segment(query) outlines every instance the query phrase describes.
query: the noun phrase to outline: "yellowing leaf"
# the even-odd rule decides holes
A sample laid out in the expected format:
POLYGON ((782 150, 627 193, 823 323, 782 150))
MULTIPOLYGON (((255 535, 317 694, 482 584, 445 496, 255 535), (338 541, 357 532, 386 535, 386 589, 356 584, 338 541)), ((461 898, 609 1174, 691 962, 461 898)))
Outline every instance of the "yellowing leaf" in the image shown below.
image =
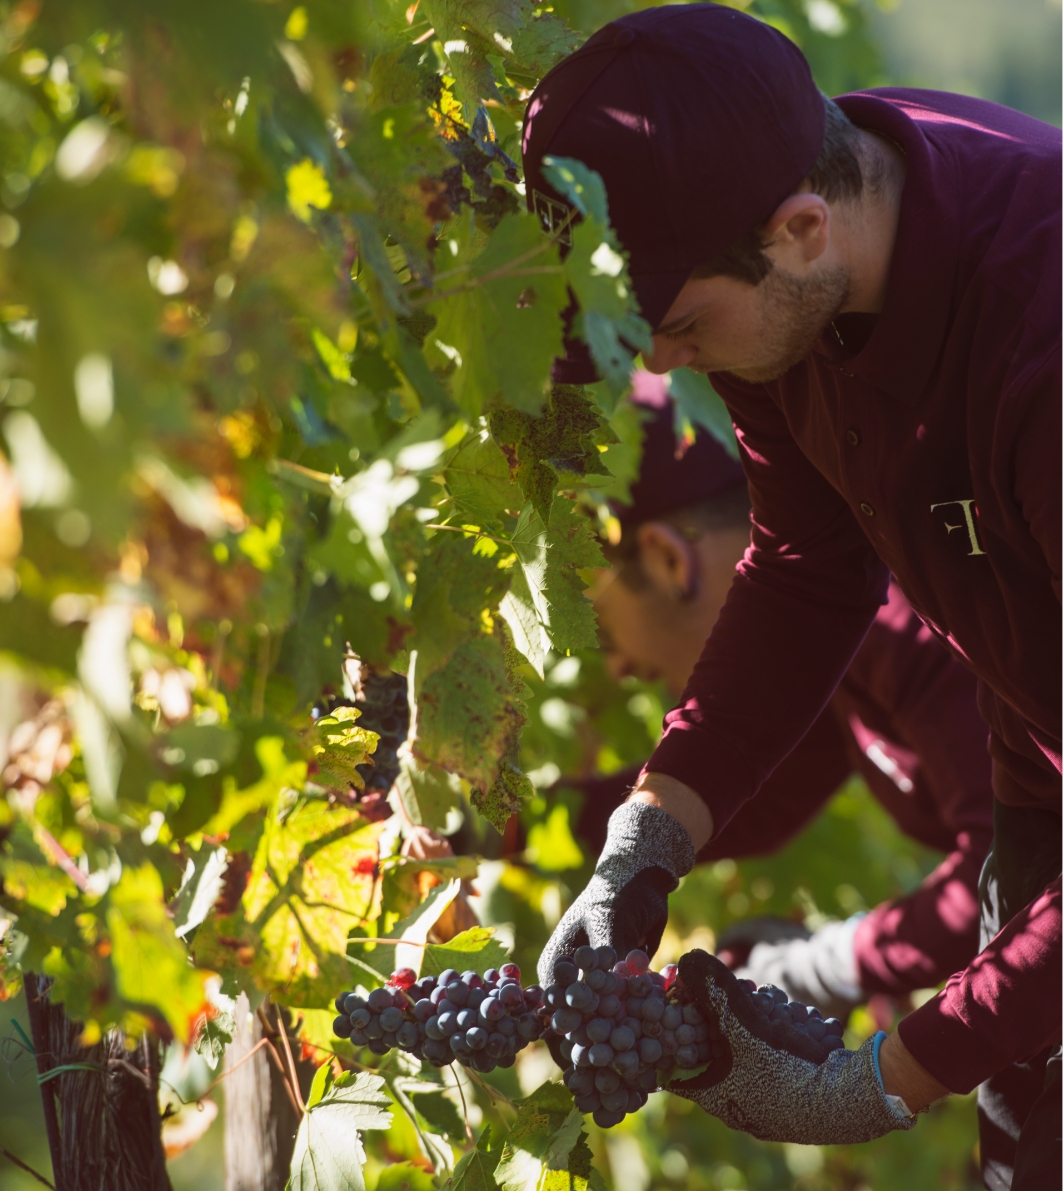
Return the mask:
POLYGON ((309 222, 311 215, 311 208, 322 210, 329 208, 332 201, 332 193, 327 179, 321 167, 308 158, 289 168, 286 175, 287 197, 289 206, 295 215, 304 222, 309 222))

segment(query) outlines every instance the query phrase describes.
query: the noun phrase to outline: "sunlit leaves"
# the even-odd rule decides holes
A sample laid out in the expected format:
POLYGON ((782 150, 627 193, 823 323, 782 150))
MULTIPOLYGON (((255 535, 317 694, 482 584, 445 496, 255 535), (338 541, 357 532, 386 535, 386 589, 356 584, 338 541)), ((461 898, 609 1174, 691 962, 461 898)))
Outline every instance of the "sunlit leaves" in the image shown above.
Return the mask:
POLYGON ((545 1084, 520 1104, 517 1118, 506 1140, 494 1177, 497 1186, 503 1191, 540 1191, 543 1187, 556 1191, 583 1191, 605 1188, 601 1178, 590 1167, 590 1153, 582 1131, 583 1117, 573 1105, 571 1093, 560 1084, 545 1084))
POLYGON ((297 217, 304 222, 309 222, 311 215, 311 209, 323 210, 328 208, 332 201, 332 194, 328 181, 319 165, 307 158, 288 169, 286 176, 287 196, 288 204, 297 217))
POLYGON ((699 429, 707 430, 727 451, 733 458, 738 459, 738 447, 730 415, 722 399, 715 391, 707 377, 682 367, 669 373, 668 385, 675 409, 676 434, 692 442, 699 429))
POLYGON ((296 1139, 289 1184, 291 1191, 366 1191, 362 1168, 365 1158, 359 1131, 389 1128, 391 1121, 390 1100, 382 1090, 385 1082, 381 1077, 365 1072, 347 1072, 334 1079, 330 1064, 324 1064, 316 1075, 296 1139))

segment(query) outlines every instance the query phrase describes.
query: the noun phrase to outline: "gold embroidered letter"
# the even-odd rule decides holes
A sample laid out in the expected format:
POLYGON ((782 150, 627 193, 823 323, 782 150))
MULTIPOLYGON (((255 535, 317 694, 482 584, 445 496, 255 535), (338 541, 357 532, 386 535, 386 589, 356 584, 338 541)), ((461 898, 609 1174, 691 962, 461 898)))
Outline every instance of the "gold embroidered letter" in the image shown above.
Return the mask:
POLYGON ((949 534, 956 529, 966 528, 971 546, 968 556, 984 555, 985 551, 981 548, 978 537, 972 507, 975 503, 973 499, 967 499, 935 503, 930 506, 931 511, 951 505, 960 505, 963 509, 965 517, 965 525, 944 523, 949 534))

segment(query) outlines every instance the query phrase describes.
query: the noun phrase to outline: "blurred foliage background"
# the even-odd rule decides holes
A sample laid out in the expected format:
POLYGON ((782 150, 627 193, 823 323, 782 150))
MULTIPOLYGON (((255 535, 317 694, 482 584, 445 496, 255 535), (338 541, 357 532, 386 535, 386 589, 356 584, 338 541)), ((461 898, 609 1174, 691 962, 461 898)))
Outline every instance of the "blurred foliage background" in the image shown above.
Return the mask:
MULTIPOLYGON (((314 140, 312 107, 335 102, 314 93, 314 37, 306 40, 305 9, 268 5, 277 36, 297 50, 287 63, 298 87, 279 88, 272 139, 241 142, 244 114, 271 118, 238 79, 264 50, 236 5, 224 44, 202 44, 202 70, 237 78, 200 137, 190 137, 179 93, 158 102, 173 80, 161 51, 158 73, 138 77, 130 133, 135 149, 91 125, 72 146, 64 132, 83 117, 71 73, 80 70, 106 121, 127 81, 117 77, 120 47, 97 41, 95 58, 69 51, 59 20, 42 48, 30 33, 40 8, 34 3, 0 5, 8 45, 13 46, 0 70, 0 118, 9 168, 0 187, 5 372, 1 416, 10 453, 33 459, 32 476, 22 476, 22 597, 70 597, 51 621, 2 622, 6 650, 22 633, 43 641, 34 665, 42 690, 72 664, 73 627, 83 623, 99 599, 99 574, 146 580, 185 612, 164 614, 141 635, 152 644, 135 668, 155 709, 194 704, 198 726, 227 722, 204 667, 226 673, 232 716, 246 715, 286 740, 293 757, 293 708, 320 694, 318 674, 336 668, 330 615, 365 629, 359 648, 368 657, 396 660, 409 630, 400 599, 391 640, 381 604, 416 584, 388 562, 405 552, 416 572, 414 517, 399 518, 387 553, 313 529, 325 501, 314 483, 435 440, 448 425, 421 423, 431 383, 402 352, 408 343, 379 334, 387 297, 368 280, 361 324, 337 304, 315 237, 339 237, 327 250, 342 257, 342 228, 322 225, 317 214, 346 200, 314 140), (127 441, 105 433, 109 401, 136 434, 173 448, 169 463, 141 459, 131 489, 110 482, 126 462, 127 441), (298 460, 309 495, 301 508, 265 465, 266 457, 298 460), (60 336, 33 350, 35 307, 70 313, 60 336), (71 406, 33 400, 33 388, 68 390, 72 360, 82 427, 71 421, 71 406), (142 277, 146 262, 128 252, 129 236, 148 248, 145 293, 114 283, 127 272, 142 277), (129 510, 136 503, 145 553, 122 547, 129 510), (352 376, 379 398, 336 404, 352 376), (161 321, 171 358, 144 363, 161 321), (207 408, 220 421, 224 449, 206 432, 196 435, 207 408), (298 582, 280 559, 305 555, 315 563, 298 582), (283 414, 252 406, 247 389, 257 384, 283 414), (215 478, 210 498, 187 479, 201 472, 215 478), (71 203, 63 179, 93 181, 71 203), (103 341, 118 362, 114 375, 92 344, 103 341), (270 206, 269 194, 286 191, 290 214, 270 206), (39 91, 37 112, 25 109, 24 88, 39 91), (84 425, 101 431, 84 453, 84 425), (208 147, 227 136, 235 142, 218 154, 208 147), (136 375, 140 389, 123 389, 123 375, 136 375)), ((540 946, 593 867, 571 831, 579 798, 561 778, 608 772, 646 758, 666 709, 661 691, 606 676, 589 644, 547 655, 542 677, 521 666, 526 718, 518 768, 529 778, 518 831, 503 838, 461 795, 455 851, 481 857, 472 907, 532 972, 540 946)), ((971 92, 1060 123, 1060 9, 1058 0, 906 0, 863 7, 852 0, 754 0, 747 9, 779 26, 804 49, 828 93, 893 82, 971 92)), ((951 1098, 911 1132, 856 1149, 762 1145, 659 1093, 637 1117, 607 1134, 590 1129, 597 1166, 613 1191, 916 1191, 977 1186, 973 1098, 951 1098)), ((696 870, 674 898, 662 963, 751 912, 841 916, 913 887, 938 858, 900 836, 856 779, 842 789, 816 824, 773 858, 696 870)), ((38 1168, 49 1169, 33 1066, 11 1022, 26 1026, 24 998, 17 992, 3 1005, 0 1143, 38 1168)), ((245 750, 231 760, 204 753, 179 806, 166 783, 152 784, 133 827, 148 852, 201 781, 206 787, 215 762, 231 765, 242 787, 268 768, 245 750)), ((44 790, 35 815, 64 844, 76 843, 90 765, 108 766, 106 733, 95 758, 80 752, 57 791, 44 790)), ((221 1113, 193 1146, 169 1163, 176 1191, 222 1191, 224 1081, 210 1094, 221 1113)), ((621 483, 637 456, 637 425, 614 398, 602 397, 598 428, 621 483)), ((400 1122, 387 1135, 367 1134, 369 1188, 390 1186, 383 1172, 419 1155, 416 1135, 400 1122)), ((626 0, 558 0, 552 10, 582 34, 639 5, 626 0)), ((400 201, 394 227, 431 219, 431 195, 405 195, 386 155, 374 156, 373 181, 400 201)), ((555 1074, 542 1047, 525 1051, 515 1069, 491 1077, 510 1099, 555 1074)), ((197 1056, 174 1044, 167 1075, 189 1100, 216 1077, 197 1056)), ((75 51, 125 5, 82 4, 68 25, 75 51)), ((27 712, 12 664, 0 671, 5 734, 27 712)), ((479 142, 487 203, 506 185, 505 164, 479 142)), ((468 1106, 474 1130, 513 1114, 476 1093, 468 1106)), ((495 113, 498 140, 514 157, 515 101, 495 113)), ((39 1185, 0 1156, 0 1189, 22 1191, 39 1185)), ((384 246, 404 286, 423 265, 384 246)), ((581 499, 591 511, 616 487, 584 485, 581 499)), ((850 1042, 874 1028, 862 1010, 850 1020, 850 1042)), ((435 460, 401 473, 426 486, 435 460)), ((445 359, 430 358, 433 374, 450 385, 445 359)), ((17 555, 0 524, 4 563, 17 555)), ((110 863, 100 838, 93 871, 110 863)), ((201 8, 191 3, 184 12, 193 32, 201 8)))

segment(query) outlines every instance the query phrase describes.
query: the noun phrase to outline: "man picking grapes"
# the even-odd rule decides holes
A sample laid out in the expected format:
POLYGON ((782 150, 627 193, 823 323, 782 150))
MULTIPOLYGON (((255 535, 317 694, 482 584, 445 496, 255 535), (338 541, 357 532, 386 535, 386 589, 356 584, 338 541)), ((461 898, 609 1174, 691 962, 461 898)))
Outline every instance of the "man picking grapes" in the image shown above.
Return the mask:
MULTIPOLYGON (((732 413, 752 500, 753 537, 709 640, 630 800, 614 813, 595 876, 559 926, 546 966, 578 939, 619 949, 660 937, 668 895, 705 843, 721 833, 818 719, 887 596, 890 572, 927 627, 975 673, 993 768, 994 844, 982 881, 982 952, 894 1033, 815 1062, 783 1025, 759 1019, 746 992, 716 959, 693 952, 679 977, 726 1039, 729 1050, 683 1091, 727 1123, 762 1136, 798 1142, 867 1138, 904 1126, 940 1095, 1008 1078, 1016 1066, 1051 1046, 1044 1089, 1020 1127, 1014 1171, 986 1172, 998 1187, 1058 1186, 1060 1069, 1059 348, 1059 131, 997 106, 957 96, 892 88, 824 101, 797 49, 768 27, 721 6, 687 5, 652 9, 609 24, 543 80, 529 103, 523 143, 528 202, 554 227, 563 198, 547 182, 544 158, 576 158, 601 173, 644 316, 654 330, 651 371, 687 366, 710 374, 732 413)), ((586 380, 575 352, 558 369, 558 379, 586 380)))

